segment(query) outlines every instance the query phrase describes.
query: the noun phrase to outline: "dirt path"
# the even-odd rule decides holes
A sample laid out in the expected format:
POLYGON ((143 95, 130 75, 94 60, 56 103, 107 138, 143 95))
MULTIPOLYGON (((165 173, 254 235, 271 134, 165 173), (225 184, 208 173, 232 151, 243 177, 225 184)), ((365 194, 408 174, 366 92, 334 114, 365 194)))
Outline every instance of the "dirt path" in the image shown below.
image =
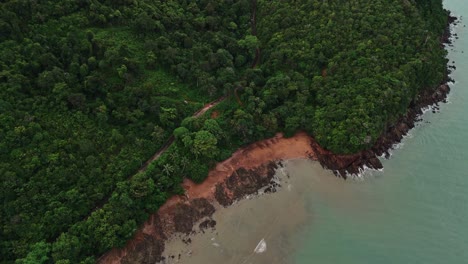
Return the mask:
POLYGON ((167 151, 167 150, 173 143, 175 139, 173 135, 172 135, 160 149, 148 160, 142 165, 138 171, 138 173, 140 173, 146 171, 146 170, 149 165, 150 164, 157 159, 163 154, 167 151))
MULTIPOLYGON (((167 150, 173 143, 175 139, 173 135, 172 135, 160 149, 148 160, 144 163, 138 171, 138 173, 144 172, 146 170, 150 163, 151 163, 157 159, 163 154, 167 151, 167 150)), ((216 100, 211 102, 207 104, 202 108, 193 114, 192 117, 199 117, 205 113, 209 110, 217 105, 226 99, 226 96, 222 96, 216 100)))
MULTIPOLYGON (((128 181, 129 180, 134 176, 139 173, 146 171, 149 165, 167 151, 168 148, 173 144, 175 139, 173 135, 172 135, 157 152, 140 167, 136 173, 128 177, 128 181)), ((205 113, 209 110, 217 105, 226 99, 226 95, 221 97, 207 104, 202 108, 193 114, 192 117, 199 117, 205 113)), ((86 219, 90 217, 92 213, 102 208, 108 201, 110 197, 110 195, 109 195, 102 200, 89 214, 89 215, 85 217, 86 219)))
MULTIPOLYGON (((157 159, 166 152, 169 147, 174 143, 174 136, 171 136, 157 152, 148 160, 141 167, 137 172, 144 172, 148 168, 149 164, 157 159)), ((223 96, 205 105, 204 107, 193 114, 192 117, 199 117, 226 99, 226 96, 223 96)), ((252 0, 252 13, 251 17, 252 27, 252 33, 255 37, 257 34, 257 0, 252 0)), ((255 58, 253 62, 252 67, 253 68, 257 67, 260 59, 260 48, 255 49, 255 58)), ((238 87, 234 91, 236 98, 240 105, 242 104, 237 93, 238 87)))
MULTIPOLYGON (((167 151, 168 148, 173 144, 175 139, 173 135, 172 135, 156 153, 149 159, 138 169, 137 173, 141 173, 147 170, 148 166, 154 161, 167 151)), ((227 98, 227 96, 223 96, 207 104, 202 108, 193 114, 192 117, 199 117, 223 101, 227 98)), ((253 0, 253 5, 251 18, 252 26, 252 34, 256 35, 257 30, 256 29, 256 0, 253 0)), ((95 211, 103 207, 108 201, 109 197, 107 197, 99 203, 94 210, 92 210, 88 217, 95 211)), ((251 67, 254 68, 256 67, 259 61, 260 55, 260 50, 261 49, 257 48, 255 58, 251 67)), ((234 90, 234 94, 239 104, 242 105, 242 102, 241 102, 237 92, 239 87, 234 90)), ((127 179, 131 179, 135 174, 133 174, 127 179)), ((242 91, 243 87, 240 88, 242 91)))
POLYGON ((199 117, 215 106, 217 105, 226 99, 226 96, 223 96, 217 99, 218 100, 213 101, 206 105, 201 109, 195 113, 194 112, 193 117, 199 117))
MULTIPOLYGON (((167 150, 173 143, 175 139, 173 135, 172 135, 160 149, 148 160, 142 165, 138 171, 138 173, 144 172, 151 163, 157 159, 163 154, 167 151, 167 150)), ((217 105, 226 99, 226 95, 221 97, 207 104, 202 108, 193 114, 192 117, 199 117, 205 113, 209 110, 217 105)), ((129 178, 129 179, 134 176, 133 175, 129 178)))
MULTIPOLYGON (((176 207, 182 202, 188 202, 185 199, 193 200, 202 198, 213 202, 216 184, 225 180, 240 168, 254 169, 270 161, 294 158, 315 158, 310 146, 311 138, 304 133, 299 133, 295 137, 288 139, 279 134, 273 138, 261 141, 239 150, 235 153, 227 160, 217 165, 215 169, 211 170, 207 178, 202 184, 198 185, 187 179, 184 180, 183 185, 186 193, 186 197, 174 196, 171 198, 144 224, 142 229, 128 242, 126 247, 122 249, 114 249, 102 256, 97 263, 119 263, 126 258, 127 254, 134 252, 136 248, 143 246, 144 238, 152 237, 155 239, 161 239, 159 232, 155 231, 161 223, 153 220, 162 216, 163 220, 166 217, 171 218, 176 207)), ((174 142, 175 138, 172 135, 161 148, 148 160, 142 165, 138 172, 144 172, 152 162, 159 158, 174 142)), ((195 117, 199 117, 226 99, 225 95, 206 105, 191 116, 195 117)), ((251 23, 252 35, 257 36, 256 18, 257 10, 257 0, 252 0, 251 23)), ((255 51, 255 57, 250 68, 254 69, 259 65, 261 51, 259 47, 255 51)), ((237 101, 242 107, 242 103, 238 94, 238 90, 242 91, 244 87, 238 87, 233 91, 237 101)), ((163 225, 169 230, 172 230, 173 219, 166 219, 167 223, 163 225)), ((173 234, 169 233, 162 236, 167 237, 173 234)), ((159 244, 153 241, 151 244, 159 244)))

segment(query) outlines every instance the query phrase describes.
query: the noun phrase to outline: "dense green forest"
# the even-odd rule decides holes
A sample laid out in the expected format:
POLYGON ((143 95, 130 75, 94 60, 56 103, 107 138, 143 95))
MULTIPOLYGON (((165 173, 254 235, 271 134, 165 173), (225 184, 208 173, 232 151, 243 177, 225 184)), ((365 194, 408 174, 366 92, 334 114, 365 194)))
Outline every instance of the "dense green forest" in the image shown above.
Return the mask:
POLYGON ((77 1, 7 0, 0 3, 0 160, 1 198, 0 263, 94 263, 97 257, 113 247, 123 246, 142 222, 171 195, 183 192, 180 183, 185 176, 200 183, 214 163, 226 158, 238 147, 253 141, 271 136, 280 131, 290 135, 301 129, 314 136, 322 146, 337 153, 351 153, 370 147, 385 128, 403 114, 421 89, 431 89, 443 79, 447 61, 439 40, 448 19, 441 0, 350 0, 344 1, 310 0, 269 1, 263 0, 170 1, 144 0, 81 0, 77 1), (172 136, 176 142, 144 171, 138 169, 172 136), (223 96, 227 98, 213 110, 197 118, 191 116, 205 104, 223 96))

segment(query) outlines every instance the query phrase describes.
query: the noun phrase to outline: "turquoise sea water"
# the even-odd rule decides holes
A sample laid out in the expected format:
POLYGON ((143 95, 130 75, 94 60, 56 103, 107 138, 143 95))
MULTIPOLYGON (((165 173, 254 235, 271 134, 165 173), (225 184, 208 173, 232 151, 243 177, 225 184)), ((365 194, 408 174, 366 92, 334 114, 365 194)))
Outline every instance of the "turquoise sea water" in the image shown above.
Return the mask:
MULTIPOLYGON (((296 235, 297 246, 291 261, 298 264, 315 263, 325 264, 386 263, 468 263, 468 27, 464 15, 468 16, 468 2, 464 0, 445 0, 444 5, 455 15, 461 18, 461 22, 453 30, 460 38, 454 41, 454 47, 448 47, 450 62, 454 61, 457 68, 452 75, 455 80, 448 104, 442 104, 438 113, 427 112, 422 121, 393 153, 391 159, 383 162, 385 168, 383 172, 375 172, 361 180, 344 182, 338 179, 327 179, 327 175, 315 176, 316 182, 312 188, 307 206, 312 216, 309 223, 296 235)), ((307 166, 292 168, 291 173, 308 174, 307 166)))

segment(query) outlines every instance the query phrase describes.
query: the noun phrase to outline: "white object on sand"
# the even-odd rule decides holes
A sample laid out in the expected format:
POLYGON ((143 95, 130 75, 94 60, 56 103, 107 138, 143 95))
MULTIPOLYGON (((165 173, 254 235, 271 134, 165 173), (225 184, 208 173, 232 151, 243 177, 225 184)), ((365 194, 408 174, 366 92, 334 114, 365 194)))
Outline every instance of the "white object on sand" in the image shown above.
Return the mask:
POLYGON ((266 251, 267 247, 267 245, 264 238, 258 243, 258 244, 254 250, 254 253, 260 254, 258 253, 264 253, 266 251))

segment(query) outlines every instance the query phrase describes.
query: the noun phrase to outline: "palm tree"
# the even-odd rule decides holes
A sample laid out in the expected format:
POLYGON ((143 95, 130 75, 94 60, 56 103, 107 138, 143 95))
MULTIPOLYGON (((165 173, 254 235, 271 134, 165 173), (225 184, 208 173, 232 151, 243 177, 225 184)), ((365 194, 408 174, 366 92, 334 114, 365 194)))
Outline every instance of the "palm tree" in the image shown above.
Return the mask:
POLYGON ((185 156, 183 156, 180 161, 180 163, 182 167, 182 172, 184 171, 186 167, 190 164, 190 160, 185 156))
POLYGON ((169 176, 173 171, 174 170, 172 165, 171 165, 167 163, 162 167, 164 167, 163 170, 163 172, 167 174, 169 176))
POLYGON ((179 156, 178 152, 172 151, 174 152, 172 152, 169 154, 171 161, 176 162, 179 160, 179 156))

